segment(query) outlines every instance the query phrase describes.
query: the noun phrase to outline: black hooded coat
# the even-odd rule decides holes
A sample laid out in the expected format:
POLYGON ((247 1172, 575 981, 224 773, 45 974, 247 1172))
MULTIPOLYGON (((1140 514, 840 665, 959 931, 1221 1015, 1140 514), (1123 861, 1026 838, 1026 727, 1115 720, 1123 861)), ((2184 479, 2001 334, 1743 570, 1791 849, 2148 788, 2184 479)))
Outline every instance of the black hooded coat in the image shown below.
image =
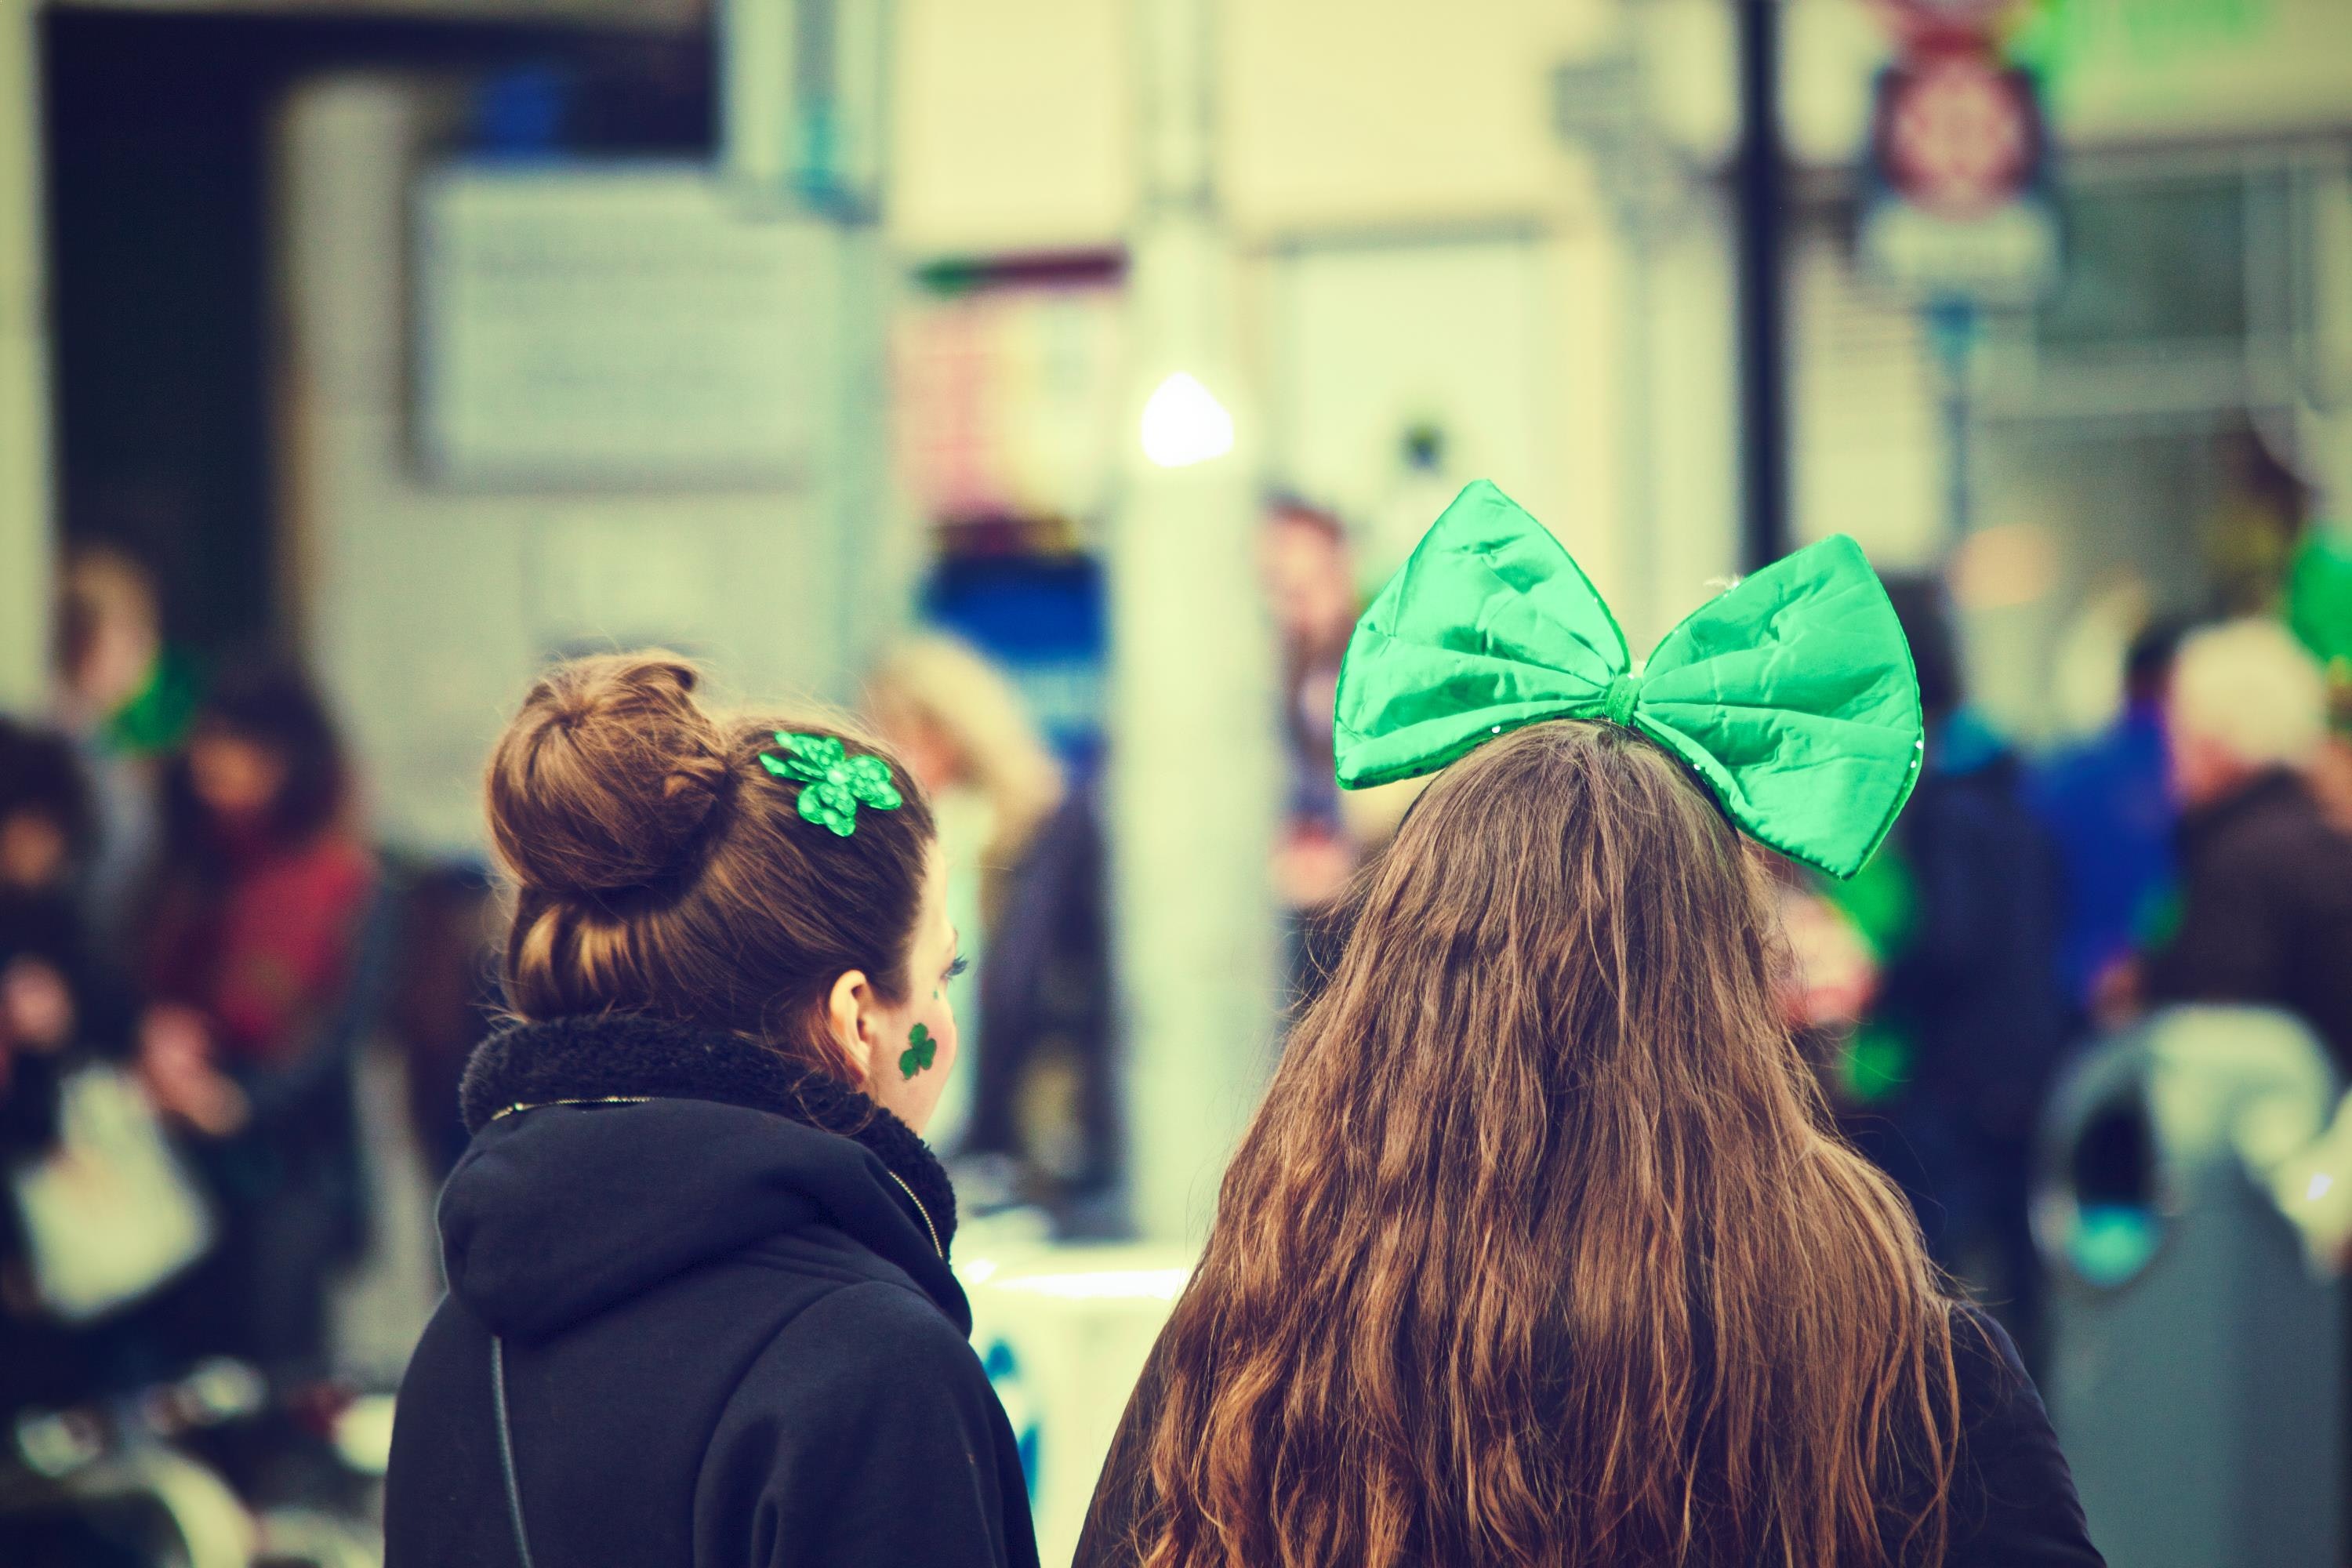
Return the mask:
POLYGON ((443 1191, 440 1225, 449 1291, 417 1348, 399 1395, 386 1500, 387 1568, 707 1568, 921 1563, 930 1568, 1027 1568, 1037 1562, 1020 1459, 1008 1423, 968 1342, 970 1310, 947 1262, 954 1201, 943 1170, 908 1128, 854 1092, 736 1038, 610 1016, 524 1025, 485 1042, 468 1067, 462 1107, 473 1141, 443 1191))

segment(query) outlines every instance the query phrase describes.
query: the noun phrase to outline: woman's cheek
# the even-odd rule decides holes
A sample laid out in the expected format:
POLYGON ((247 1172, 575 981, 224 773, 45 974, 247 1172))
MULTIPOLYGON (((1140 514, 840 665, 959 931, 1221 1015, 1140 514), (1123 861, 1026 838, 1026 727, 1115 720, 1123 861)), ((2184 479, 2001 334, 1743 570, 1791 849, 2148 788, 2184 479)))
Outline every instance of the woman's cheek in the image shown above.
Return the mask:
POLYGON ((932 1026, 940 1042, 939 1067, 943 1074, 953 1068, 960 1057, 960 1033, 952 1005, 942 997, 937 1007, 937 1022, 932 1026))

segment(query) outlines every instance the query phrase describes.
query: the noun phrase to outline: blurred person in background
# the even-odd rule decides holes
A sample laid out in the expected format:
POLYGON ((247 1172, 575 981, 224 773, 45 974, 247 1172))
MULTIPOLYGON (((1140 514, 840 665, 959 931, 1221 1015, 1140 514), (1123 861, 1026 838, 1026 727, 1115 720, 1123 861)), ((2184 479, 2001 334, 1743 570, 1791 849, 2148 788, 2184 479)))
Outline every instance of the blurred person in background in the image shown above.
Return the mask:
POLYGON ((2178 928, 2147 957, 2145 990, 2149 1002, 2233 1003, 2277 1007, 2298 1016, 2323 1040, 2340 1071, 2352 1076, 2352 832, 2330 819, 2313 792, 2308 774, 2326 742, 2326 691, 2320 665, 2283 625, 2265 619, 2231 622, 2193 632, 2181 645, 2168 706, 2174 786, 2182 812, 2179 838, 2181 885, 2178 928))
POLYGON ((63 1080, 84 1061, 119 1059, 127 1052, 131 1016, 123 988, 102 973, 85 936, 74 880, 90 856, 96 834, 94 811, 74 748, 69 741, 0 716, 0 1164, 12 1188, 0 1205, 0 1416, 33 1405, 58 1405, 80 1398, 98 1372, 82 1352, 91 1348, 53 1317, 42 1296, 30 1242, 14 1190, 16 1175, 49 1154, 59 1145, 63 1080))
POLYGON ((69 738, 0 717, 0 1417, 109 1394, 175 1370, 163 1321, 174 1306, 171 1285, 208 1241, 202 1199, 170 1153, 160 1126, 126 1069, 135 1011, 127 986, 87 942, 76 880, 91 856, 98 817, 69 738))
POLYGON ((495 956, 500 923, 494 883, 485 868, 477 865, 443 863, 415 868, 402 889, 399 940, 386 1005, 385 1025, 401 1055, 411 1131, 436 1186, 457 1163, 468 1140, 457 1109, 464 1066, 472 1050, 488 1036, 499 1011, 495 956))
POLYGON ((86 873, 88 903, 100 941, 121 943, 138 922, 133 900, 163 845, 157 773, 184 740, 199 699, 201 681, 194 663, 167 644, 157 591, 152 574, 135 558, 109 545, 86 543, 70 552, 60 574, 56 624, 58 718, 79 744, 95 789, 99 823, 95 853, 86 873))
POLYGON ((2221 483, 2216 504, 2200 527, 2200 542, 2217 612, 2230 616, 2266 615, 2278 608, 2282 586, 2310 523, 2315 495, 2312 484, 2252 423, 2243 421, 2216 437, 2214 455, 2221 483))
POLYGON ((148 1006, 140 1026, 139 1066, 155 1102, 182 1126, 224 1209, 224 1248, 211 1268, 210 1346, 269 1367, 317 1373, 327 1353, 326 1297, 331 1272, 358 1255, 364 1238, 363 1189, 353 1117, 351 1024, 347 1013, 378 875, 373 855, 357 830, 352 790, 340 742, 320 699, 292 666, 267 658, 225 669, 198 710, 184 748, 165 772, 165 851, 146 904, 142 952, 148 1006))
POLYGON ((1335 514, 1294 499, 1277 498, 1270 505, 1260 532, 1260 568, 1276 626, 1287 789, 1274 870, 1276 895, 1289 923, 1291 992, 1303 996, 1335 955, 1333 932, 1316 914, 1338 894, 1360 860, 1362 848, 1334 777, 1332 721, 1340 663, 1361 604, 1346 527, 1335 514))
POLYGON ((6 990, 9 1030, 0 1052, 0 1085, 23 1085, 68 1041, 120 1046, 127 1040, 130 1014, 120 981, 104 975, 87 939, 76 895, 78 875, 88 866, 96 840, 95 813, 79 761, 69 740, 0 715, 0 984, 6 990))
POLYGON ((2039 1266, 2027 1219, 2032 1134, 2056 1060, 2072 1032, 2053 957, 2060 948, 2061 897, 2057 858, 2024 799, 2020 759, 1968 710, 1960 653, 1940 583, 1904 577, 1886 584, 1912 649, 1927 724, 1926 757, 1912 799, 1878 856, 1852 880, 1824 889, 1861 930, 1880 961, 1875 991, 1846 1049, 1841 1081, 1848 1134, 1906 1189, 1937 1261, 1977 1285, 2031 1356, 2036 1349, 2039 1266))
POLYGON ((572 661, 536 683, 497 745, 486 778, 490 832, 516 892, 503 983, 515 1024, 475 1052, 461 1094, 470 1146, 445 1187, 438 1215, 449 1291, 416 1349, 400 1391, 384 1500, 388 1568, 526 1562, 641 1568, 801 1563, 1031 1568, 1037 1560, 1018 1447, 969 1339, 970 1308, 950 1264, 958 1209, 946 1172, 920 1137, 959 1058, 959 1029, 947 984, 960 964, 935 826, 919 782, 864 736, 807 719, 711 712, 696 698, 697 670, 672 656, 647 652, 572 661))
POLYGON ((966 1202, 980 1209, 1013 1200, 1043 1203, 1068 1231, 1108 1226, 1118 1157, 1102 826, 1092 789, 1070 784, 1010 679, 968 643, 940 634, 910 638, 884 658, 866 685, 866 704, 878 731, 932 799, 949 866, 950 907, 973 964, 973 1058, 962 1077, 971 1087, 943 1100, 931 1142, 955 1159, 966 1202))
POLYGON ((2080 1015, 2113 1020, 2129 967, 2169 906, 2173 891, 2173 842, 2178 813, 2170 790, 2165 707, 2174 659, 2185 626, 2160 621, 2136 637, 2125 658, 2124 709, 2102 732, 2047 761, 2032 777, 2029 795, 2057 850, 2063 874, 2065 917, 2059 955, 2062 977, 2080 1015))

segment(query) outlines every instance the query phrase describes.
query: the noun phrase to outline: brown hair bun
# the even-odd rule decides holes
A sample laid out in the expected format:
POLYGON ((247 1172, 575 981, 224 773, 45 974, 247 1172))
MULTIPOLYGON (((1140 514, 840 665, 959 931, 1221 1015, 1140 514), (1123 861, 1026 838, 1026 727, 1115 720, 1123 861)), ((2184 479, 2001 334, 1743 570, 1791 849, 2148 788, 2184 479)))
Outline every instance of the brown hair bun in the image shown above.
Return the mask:
POLYGON ((491 757, 487 780, 489 826, 500 858, 521 887, 558 895, 617 892, 667 882, 689 870, 731 788, 725 732, 693 697, 698 676, 692 665, 672 653, 650 652, 591 657, 565 663, 536 683, 491 757))
POLYGON ((929 883, 937 832, 920 786, 886 749, 837 719, 814 712, 711 713, 695 699, 696 668, 672 653, 585 658, 548 672, 531 689, 492 754, 487 777, 488 815, 498 854, 518 884, 504 959, 508 1007, 524 1020, 623 1012, 755 1040, 807 1065, 839 1072, 844 1061, 822 1022, 826 995, 843 973, 862 970, 887 1000, 907 994, 908 955, 929 883), (773 775, 762 758, 779 749, 778 731, 835 738, 855 754, 881 760, 902 799, 895 809, 861 810, 847 837, 800 816, 801 781, 773 775))

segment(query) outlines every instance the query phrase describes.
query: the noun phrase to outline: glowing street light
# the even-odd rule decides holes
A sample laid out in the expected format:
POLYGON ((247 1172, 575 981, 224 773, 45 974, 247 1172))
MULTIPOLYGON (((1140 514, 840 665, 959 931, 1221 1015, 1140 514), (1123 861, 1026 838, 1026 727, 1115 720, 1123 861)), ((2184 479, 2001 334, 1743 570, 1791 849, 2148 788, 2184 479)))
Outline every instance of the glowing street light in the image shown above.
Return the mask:
POLYGON ((1186 467, 1218 458, 1233 451, 1235 429, 1231 414, 1195 376, 1181 371, 1170 374, 1152 393, 1140 414, 1139 437, 1144 454, 1157 466, 1171 468, 1186 467))

